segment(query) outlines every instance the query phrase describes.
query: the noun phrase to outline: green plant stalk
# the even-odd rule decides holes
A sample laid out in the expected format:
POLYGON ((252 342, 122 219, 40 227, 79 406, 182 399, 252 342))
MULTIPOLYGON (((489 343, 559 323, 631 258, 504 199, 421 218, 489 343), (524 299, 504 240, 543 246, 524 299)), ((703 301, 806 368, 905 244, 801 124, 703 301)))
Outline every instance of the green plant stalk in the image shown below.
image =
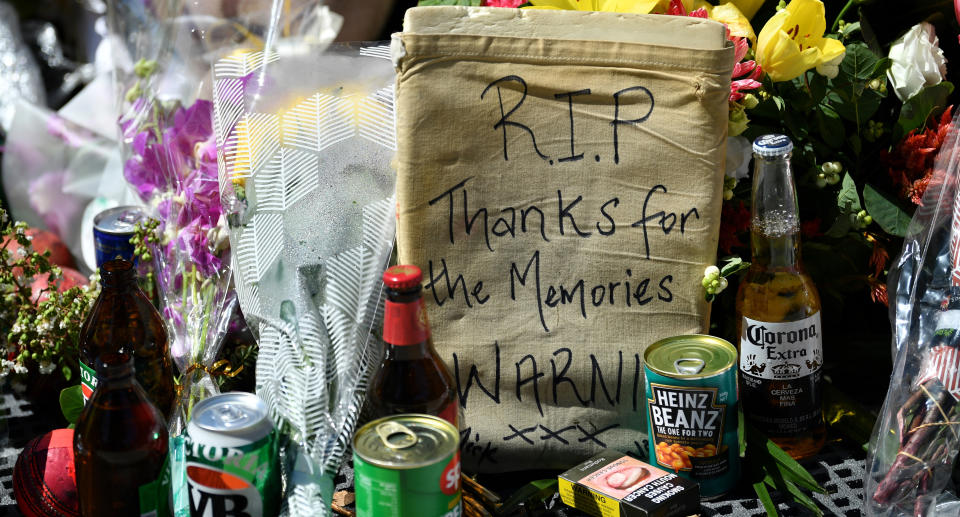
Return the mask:
POLYGON ((839 27, 839 23, 850 8, 854 5, 856 0, 848 0, 847 4, 841 9, 831 27, 831 32, 835 32, 839 27))

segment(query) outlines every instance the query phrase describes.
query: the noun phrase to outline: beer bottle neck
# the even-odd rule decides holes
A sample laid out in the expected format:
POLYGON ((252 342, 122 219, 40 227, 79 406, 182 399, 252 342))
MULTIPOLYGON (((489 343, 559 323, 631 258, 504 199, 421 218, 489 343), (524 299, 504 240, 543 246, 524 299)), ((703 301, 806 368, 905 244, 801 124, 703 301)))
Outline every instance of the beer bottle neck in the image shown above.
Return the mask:
POLYGON ((794 269, 801 267, 800 240, 800 225, 795 185, 789 160, 790 154, 768 158, 755 155, 751 220, 751 242, 752 260, 756 266, 761 267, 794 269))
POLYGON ((400 290, 396 289, 388 289, 384 315, 384 329, 383 338, 388 347, 388 355, 392 348, 410 348, 405 354, 414 353, 422 348, 425 352, 429 344, 430 330, 421 293, 421 288, 418 286, 411 289, 400 290))
POLYGON ((103 264, 100 269, 100 276, 101 284, 104 288, 115 289, 124 289, 136 286, 137 277, 136 272, 131 262, 120 260, 111 260, 103 264))

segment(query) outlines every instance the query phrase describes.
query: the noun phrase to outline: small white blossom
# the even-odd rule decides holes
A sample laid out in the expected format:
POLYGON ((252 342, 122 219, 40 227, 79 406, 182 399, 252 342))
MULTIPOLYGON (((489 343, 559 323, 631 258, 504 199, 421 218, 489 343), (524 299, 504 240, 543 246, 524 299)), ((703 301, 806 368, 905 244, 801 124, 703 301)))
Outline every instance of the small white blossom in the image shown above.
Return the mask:
POLYGON ((839 67, 845 56, 845 51, 832 60, 816 65, 816 72, 830 79, 836 78, 839 72, 839 67))
POLYGON ((55 370, 55 364, 51 362, 42 362, 39 366, 39 372, 44 375, 47 375, 51 373, 55 370))

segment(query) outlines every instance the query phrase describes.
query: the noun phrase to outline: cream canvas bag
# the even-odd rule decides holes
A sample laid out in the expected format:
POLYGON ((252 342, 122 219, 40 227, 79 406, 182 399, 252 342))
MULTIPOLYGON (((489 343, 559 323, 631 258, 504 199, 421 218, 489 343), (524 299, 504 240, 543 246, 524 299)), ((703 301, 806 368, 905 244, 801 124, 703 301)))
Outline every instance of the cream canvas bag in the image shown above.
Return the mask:
POLYGON ((707 331, 708 309, 700 283, 706 266, 715 262, 733 53, 721 24, 701 19, 670 16, 483 8, 434 7, 410 9, 392 47, 398 72, 398 260, 422 267, 434 344, 454 375, 464 418, 461 446, 466 469, 485 471, 567 467, 605 447, 644 452, 646 429, 642 358, 645 347, 663 337, 707 331))

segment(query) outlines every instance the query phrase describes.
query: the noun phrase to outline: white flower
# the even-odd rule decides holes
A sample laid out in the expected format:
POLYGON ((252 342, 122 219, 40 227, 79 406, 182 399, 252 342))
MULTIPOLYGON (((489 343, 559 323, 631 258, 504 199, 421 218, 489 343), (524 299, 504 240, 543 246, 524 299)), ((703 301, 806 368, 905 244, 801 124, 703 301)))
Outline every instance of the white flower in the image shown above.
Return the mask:
POLYGON ((748 177, 749 171, 749 165, 752 154, 752 147, 750 142, 747 138, 740 136, 735 136, 727 138, 727 146, 725 174, 738 180, 748 177))
POLYGON ((941 50, 938 45, 938 39, 933 26, 926 22, 921 22, 913 27, 903 36, 892 44, 888 56, 893 62, 887 73, 888 77, 894 88, 896 94, 901 101, 906 101, 918 93, 923 87, 939 84, 946 75, 946 61, 941 50))
POLYGON ((829 61, 816 65, 816 72, 830 79, 835 78, 839 72, 839 67, 845 56, 845 51, 835 58, 829 61))
POLYGON ((44 375, 47 375, 53 372, 55 368, 55 364, 51 362, 44 362, 39 365, 39 372, 44 375))

